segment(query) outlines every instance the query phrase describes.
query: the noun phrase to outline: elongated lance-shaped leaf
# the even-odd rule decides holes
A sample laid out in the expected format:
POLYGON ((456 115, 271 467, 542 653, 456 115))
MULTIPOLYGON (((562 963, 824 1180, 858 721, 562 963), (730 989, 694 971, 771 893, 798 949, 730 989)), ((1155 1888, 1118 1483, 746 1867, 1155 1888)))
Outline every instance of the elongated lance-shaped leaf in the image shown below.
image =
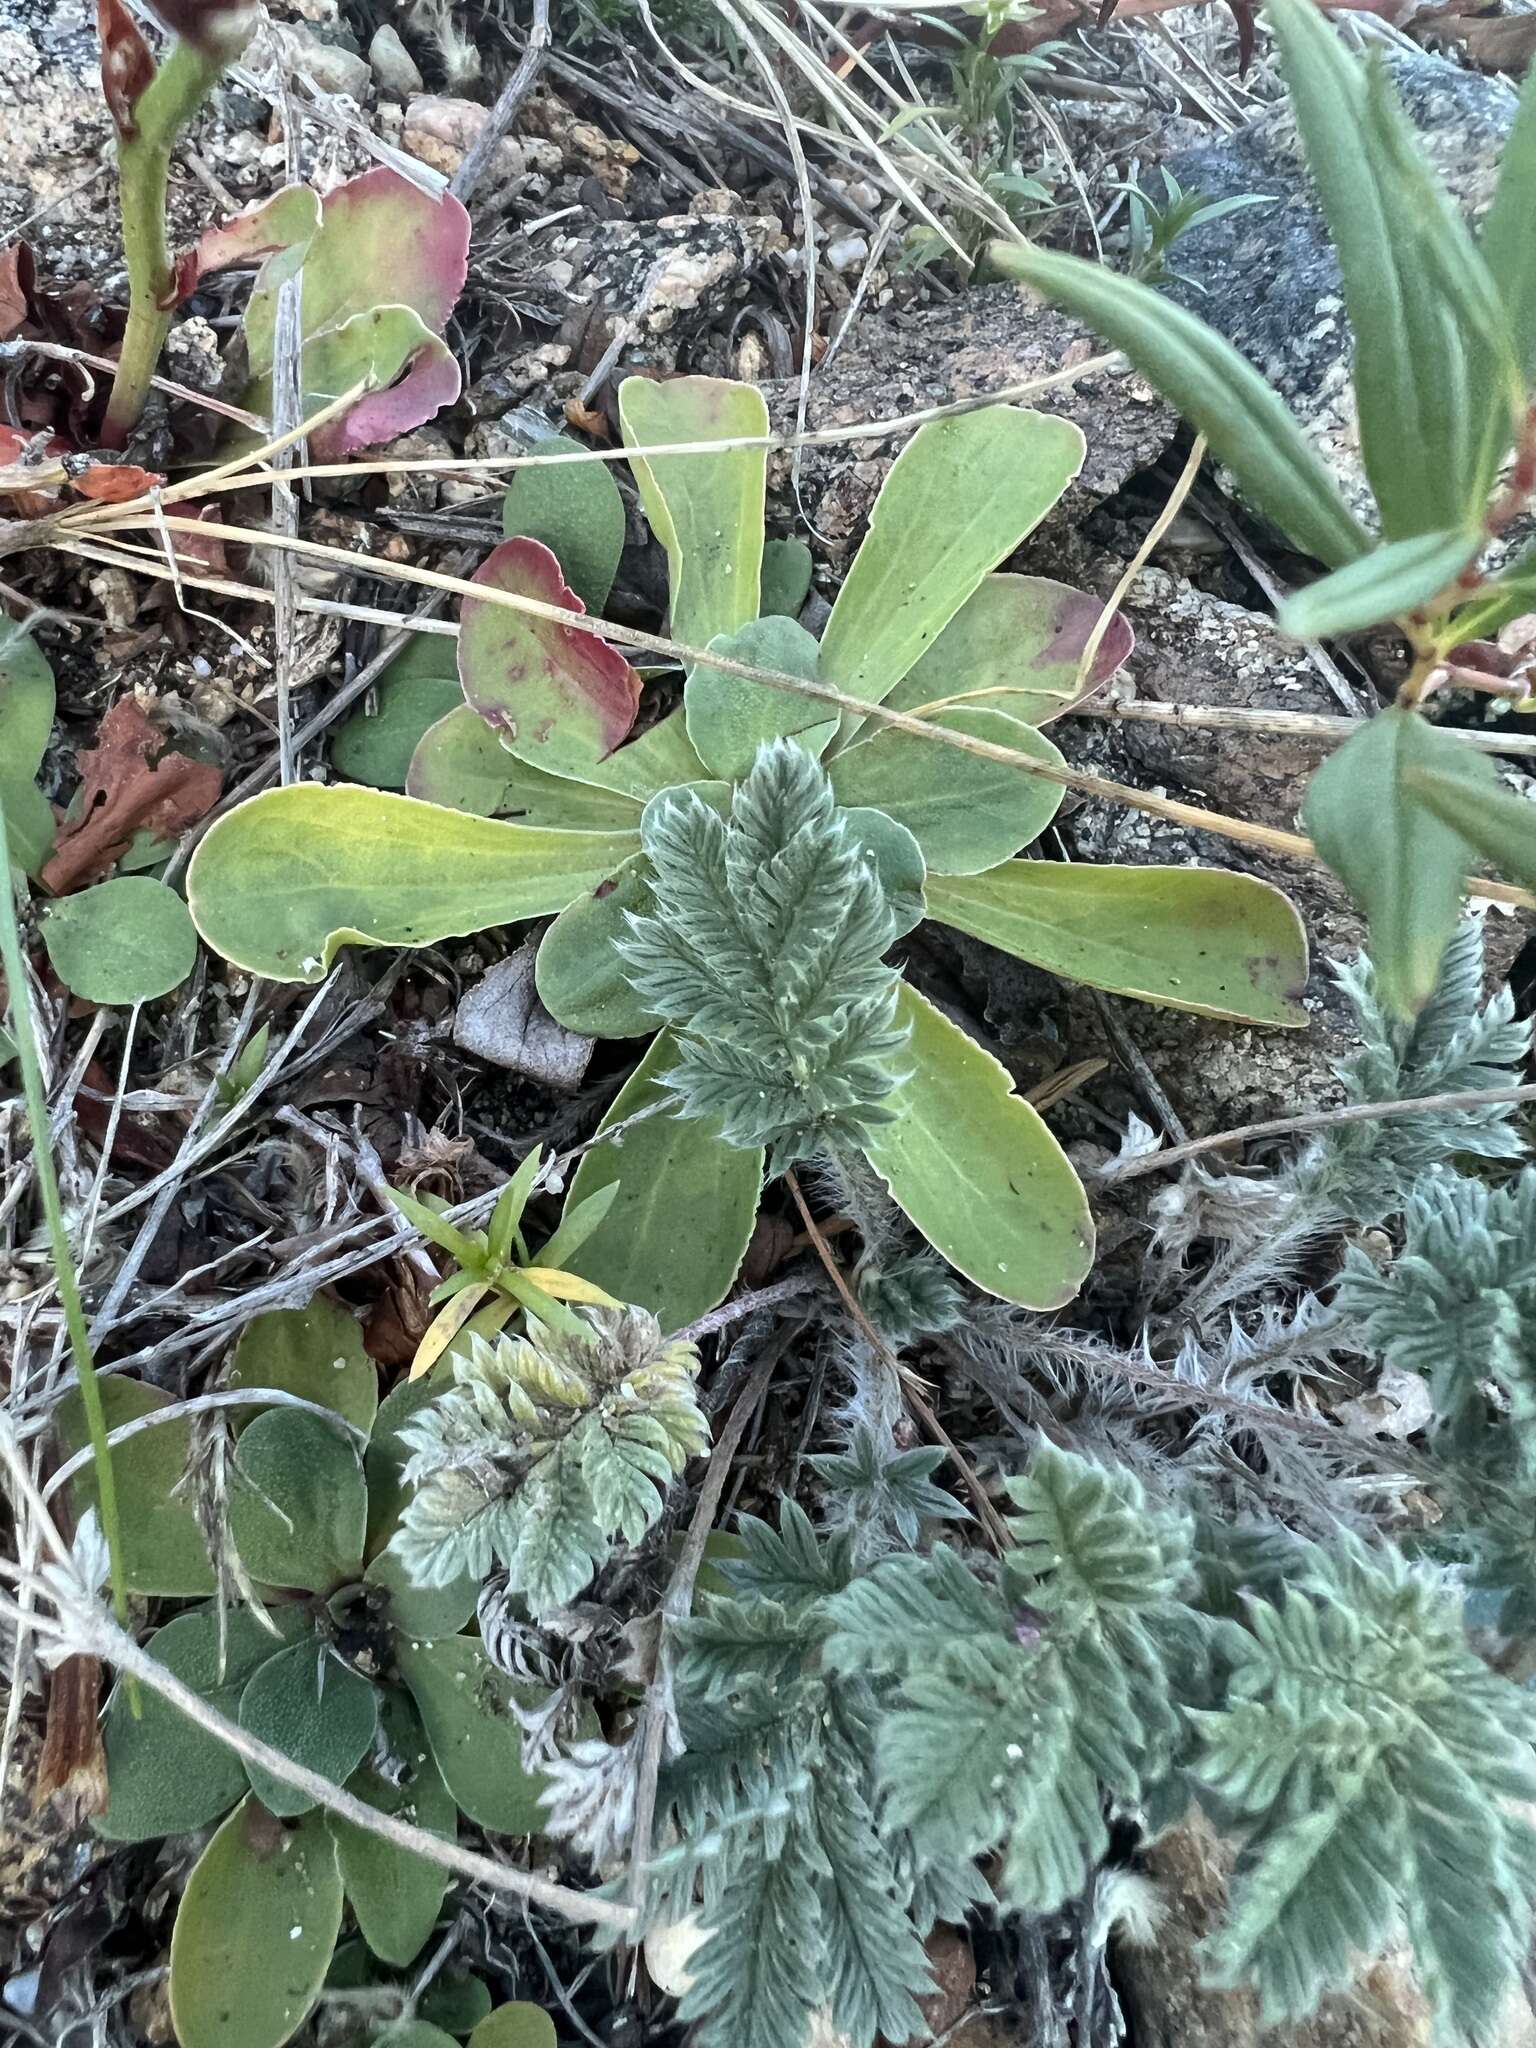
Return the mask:
POLYGON ((665 1329, 680 1328, 724 1300, 741 1266, 756 1216, 764 1169, 764 1152, 727 1145, 708 1121, 686 1121, 672 1114, 672 1100, 659 1079, 677 1060, 676 1042, 666 1032, 660 1034, 599 1125, 599 1134, 650 1111, 623 1134, 622 1144, 598 1144, 583 1154, 566 1200, 571 1208, 614 1185, 618 1189, 612 1205, 570 1262, 580 1271, 623 1299, 652 1309, 665 1329))
POLYGON ((418 946, 557 911, 583 889, 595 886, 636 848, 636 834, 547 831, 465 815, 404 796, 361 788, 297 784, 254 797, 215 823, 195 852, 188 874, 188 905, 204 941, 225 959, 274 980, 317 982, 342 946, 349 943, 418 946))
POLYGON ((733 633, 759 616, 766 493, 766 447, 713 449, 707 444, 768 435, 767 403, 755 387, 720 378, 686 377, 660 382, 630 376, 619 387, 620 425, 627 447, 697 443, 700 452, 630 459, 647 519, 668 554, 670 594, 669 613, 672 638, 700 649, 716 636, 733 633))
POLYGON ((1354 381, 1362 457, 1389 541, 1456 527, 1476 517, 1512 431, 1511 346, 1501 315, 1495 290, 1469 235, 1424 163, 1389 88, 1346 52, 1330 22, 1309 0, 1270 0, 1268 12, 1281 52, 1311 173, 1339 256, 1345 301, 1354 338, 1354 381))
POLYGON ((1446 757, 1436 766, 1425 764, 1409 767, 1404 776, 1405 789, 1443 824, 1456 832, 1496 871, 1529 888, 1536 888, 1536 802, 1497 785, 1494 779, 1478 771, 1483 759, 1463 747, 1457 752, 1477 764, 1468 774, 1462 761, 1446 757))
POLYGON ((910 1029, 908 1074, 886 1100, 892 1119, 869 1130, 862 1148, 900 1207, 946 1259, 986 1292, 1040 1310, 1060 1306, 1075 1294, 1092 1262, 1094 1233, 1086 1196, 1071 1163, 1034 1108, 1015 1094, 1006 1069, 910 987, 903 984, 896 1017, 910 1029))
POLYGON ((1252 877, 1191 867, 1141 867, 1014 860, 974 877, 929 877, 929 915, 1047 971, 1163 1007, 1269 1025, 1302 1027, 1308 1020, 1299 1000, 1307 980, 1308 952, 1304 926, 1282 891, 1252 877))
POLYGON ((1493 199, 1483 225, 1480 251, 1504 304, 1525 380, 1536 381, 1536 239, 1531 226, 1536 217, 1536 65, 1534 61, 1527 73, 1515 121, 1505 146, 1493 199))
POLYGON ((1299 638, 1320 638, 1403 617, 1443 593, 1478 552, 1482 530, 1477 525, 1390 542, 1284 600, 1277 618, 1283 630, 1299 638))
POLYGON ((1039 248, 993 243, 986 254, 990 271, 1016 278, 1070 309, 1122 352, 1207 440, 1214 455, 1234 473, 1250 500, 1299 547, 1331 566, 1338 567, 1366 551, 1371 538, 1350 512, 1324 464, 1277 393, 1251 364, 1205 322, 1154 290, 1081 258, 1039 248))
MULTIPOLYGON (((621 654, 595 635, 499 604, 466 597, 461 612, 458 661, 465 701, 502 737, 509 753, 546 771, 580 778, 583 768, 612 754, 630 730, 639 703, 640 679, 621 654)), ((566 585, 556 556, 538 540, 516 537, 496 547, 474 576, 475 585, 578 612, 585 610, 582 599, 566 585)))
MULTIPOLYGON (((821 642, 820 680, 874 704, 883 701, 965 604, 986 575, 1010 554, 1055 504, 1081 467, 1086 444, 1077 426, 1056 416, 1002 406, 922 425, 895 461, 876 500, 867 532, 839 594, 821 642)), ((844 718, 844 741, 858 722, 844 718)))
POLYGON ((1303 820, 1324 859, 1340 875, 1369 918, 1378 991, 1385 1008, 1403 1018, 1413 1017, 1434 990, 1444 950, 1456 925, 1470 859, 1469 841, 1422 800, 1411 779, 1418 770, 1436 771, 1462 782, 1473 801, 1498 793, 1498 776, 1487 759, 1430 726, 1419 713, 1394 705, 1369 720, 1315 773, 1303 806, 1303 820))

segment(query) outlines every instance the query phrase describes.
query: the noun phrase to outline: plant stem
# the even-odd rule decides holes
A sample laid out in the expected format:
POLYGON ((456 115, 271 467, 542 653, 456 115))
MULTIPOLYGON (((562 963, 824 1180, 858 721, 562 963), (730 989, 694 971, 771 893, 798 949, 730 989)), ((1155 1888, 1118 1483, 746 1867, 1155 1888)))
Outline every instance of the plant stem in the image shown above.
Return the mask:
POLYGON ((33 1166, 49 1233, 57 1287, 77 1371, 93 1457, 101 1523, 108 1550, 114 1610, 120 1626, 127 1628, 126 1582, 116 1490, 103 1401, 81 1303, 75 1267, 63 1215, 53 1157, 50 1126, 16 912, 3 802, 0 798, 0 959, 7 985, 12 1033, 15 1039, 33 1151, 33 1166))
POLYGON ((179 39, 133 107, 135 133, 119 137, 117 146, 123 240, 129 280, 129 315, 101 433, 102 447, 121 449, 143 412, 175 304, 175 274, 166 234, 166 202, 171 146, 177 134, 215 86, 225 62, 179 39))

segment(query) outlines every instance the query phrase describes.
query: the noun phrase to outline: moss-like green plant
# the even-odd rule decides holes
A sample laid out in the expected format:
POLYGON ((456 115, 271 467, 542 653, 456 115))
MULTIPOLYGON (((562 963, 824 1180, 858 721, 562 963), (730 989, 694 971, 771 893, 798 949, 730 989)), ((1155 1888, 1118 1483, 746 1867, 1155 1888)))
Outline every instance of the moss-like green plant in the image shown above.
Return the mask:
MULTIPOLYGON (((1046 827, 1060 800, 1063 762, 1038 726, 1097 685, 1126 657, 1130 636, 1117 620, 1084 668, 1101 608, 1059 584, 994 572, 1068 486, 1083 453, 1082 435, 1068 421, 1005 406, 921 426, 893 466, 820 642, 771 606, 804 594, 804 550, 764 540, 767 410, 757 391, 709 378, 630 380, 621 389, 621 419, 651 530, 667 552, 673 636, 686 655, 682 705, 645 725, 641 679, 597 634, 568 621, 583 608, 562 564, 580 562, 584 588, 596 598, 612 575, 612 481, 589 462, 581 487, 514 485, 507 516, 535 528, 503 542, 475 578, 482 594, 464 602, 458 669, 466 701, 422 734, 401 796, 359 787, 297 786, 257 798, 219 821, 200 845, 189 875, 189 903, 209 945, 252 971, 296 981, 323 973, 340 945, 428 943, 520 918, 559 912, 540 945, 537 975, 544 1004, 572 1029, 639 1037, 666 1022, 686 1041, 717 1037, 625 964, 622 944, 654 914, 663 822, 727 809, 767 744, 792 740, 811 762, 866 857, 874 859, 893 938, 924 913, 1032 961, 1097 985, 1207 1015, 1294 1026, 1307 949, 1294 908, 1250 877, 1183 868, 1105 870, 1016 859, 1046 827), (970 751, 880 723, 882 705, 947 731, 970 751), (870 715, 805 695, 827 685, 870 715)), ((911 989, 897 991, 893 1029, 905 1041, 866 1150, 898 1205, 978 1285, 1035 1307, 1066 1300, 1091 1257, 1084 1193, 1035 1111, 1013 1093, 1005 1071, 911 989)), ((724 1295, 750 1234, 764 1159, 745 1125, 654 1114, 625 1134, 623 1186, 579 1256, 580 1271, 677 1327, 724 1295)), ((613 1120, 675 1106, 678 1041, 664 1031, 615 1105, 613 1120)), ((606 1147, 582 1161, 577 1196, 590 1196, 618 1179, 606 1147)), ((565 458, 522 477, 558 478, 565 458)), ((670 861, 675 897, 687 856, 670 861)))

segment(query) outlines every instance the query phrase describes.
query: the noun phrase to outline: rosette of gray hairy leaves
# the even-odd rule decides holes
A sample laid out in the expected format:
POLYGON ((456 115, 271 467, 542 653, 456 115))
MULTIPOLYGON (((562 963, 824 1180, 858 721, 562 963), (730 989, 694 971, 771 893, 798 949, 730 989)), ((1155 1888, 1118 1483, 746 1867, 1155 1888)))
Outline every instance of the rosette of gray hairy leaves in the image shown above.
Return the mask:
POLYGON ((898 1081, 906 1034, 894 1023, 900 976, 882 957, 897 937, 897 919, 871 857, 818 762, 794 741, 765 743, 724 819, 690 787, 664 793, 647 809, 641 833, 652 871, 653 912, 630 917, 630 933, 619 943, 628 979, 649 1008, 678 1032, 679 1057, 662 1079, 686 1117, 715 1117, 726 1140, 744 1148, 769 1147, 774 1173, 810 1157, 856 1145, 869 1126, 889 1119, 882 1102, 898 1081))
POLYGON ((615 1538, 637 1543, 657 1518, 669 1482, 709 1440, 708 1424, 695 1396, 696 1351, 689 1342, 663 1341, 656 1318, 636 1307, 587 1311, 587 1333, 579 1335, 533 1325, 522 1340, 471 1338, 466 1356, 454 1359, 454 1382, 400 1431, 410 1454, 403 1476, 413 1490, 392 1545, 414 1582, 424 1586, 447 1584, 463 1572, 483 1578, 498 1559, 535 1616, 561 1606, 580 1593, 609 1556, 615 1538))

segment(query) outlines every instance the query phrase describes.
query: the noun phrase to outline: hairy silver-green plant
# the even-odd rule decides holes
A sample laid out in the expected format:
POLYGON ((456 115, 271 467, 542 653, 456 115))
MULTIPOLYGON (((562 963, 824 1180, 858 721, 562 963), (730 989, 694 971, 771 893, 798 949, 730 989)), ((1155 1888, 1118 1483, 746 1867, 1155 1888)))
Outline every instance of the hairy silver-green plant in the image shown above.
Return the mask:
POLYGON ((521 1340, 472 1338, 466 1356, 454 1360, 454 1383, 401 1429, 410 1454, 403 1476, 413 1490, 392 1545, 416 1584, 443 1585, 464 1573, 483 1578, 498 1559, 535 1616, 575 1598, 606 1560, 615 1538, 638 1543, 660 1513, 665 1489, 689 1458, 707 1445, 710 1430, 695 1393, 696 1351, 688 1342, 663 1342, 657 1319, 639 1308, 586 1310, 587 1333, 580 1335, 536 1326, 521 1340))
POLYGON ((883 1102, 900 1077, 906 1034, 894 1024, 900 977, 882 958, 897 936, 897 921, 871 856, 818 762, 792 740, 764 744, 724 820, 692 787, 666 792, 647 808, 641 832, 652 872, 653 912, 634 916, 620 947, 627 977, 644 1002, 678 1033, 679 1057, 661 1079, 685 1116, 717 1119, 725 1139, 741 1147, 772 1147, 774 1172, 827 1151, 855 1146, 871 1125, 889 1119, 883 1102))
POLYGON ((1479 1428, 1489 1413, 1484 1386, 1492 1380, 1507 1399, 1510 1425, 1528 1464, 1536 1466, 1536 1169, 1529 1168, 1504 1189, 1445 1171, 1426 1174, 1410 1192, 1404 1212, 1404 1247, 1384 1273, 1358 1248, 1349 1248, 1338 1292, 1339 1308, 1358 1319, 1360 1339, 1391 1364, 1423 1376, 1431 1386, 1436 1422, 1459 1434, 1479 1428))

